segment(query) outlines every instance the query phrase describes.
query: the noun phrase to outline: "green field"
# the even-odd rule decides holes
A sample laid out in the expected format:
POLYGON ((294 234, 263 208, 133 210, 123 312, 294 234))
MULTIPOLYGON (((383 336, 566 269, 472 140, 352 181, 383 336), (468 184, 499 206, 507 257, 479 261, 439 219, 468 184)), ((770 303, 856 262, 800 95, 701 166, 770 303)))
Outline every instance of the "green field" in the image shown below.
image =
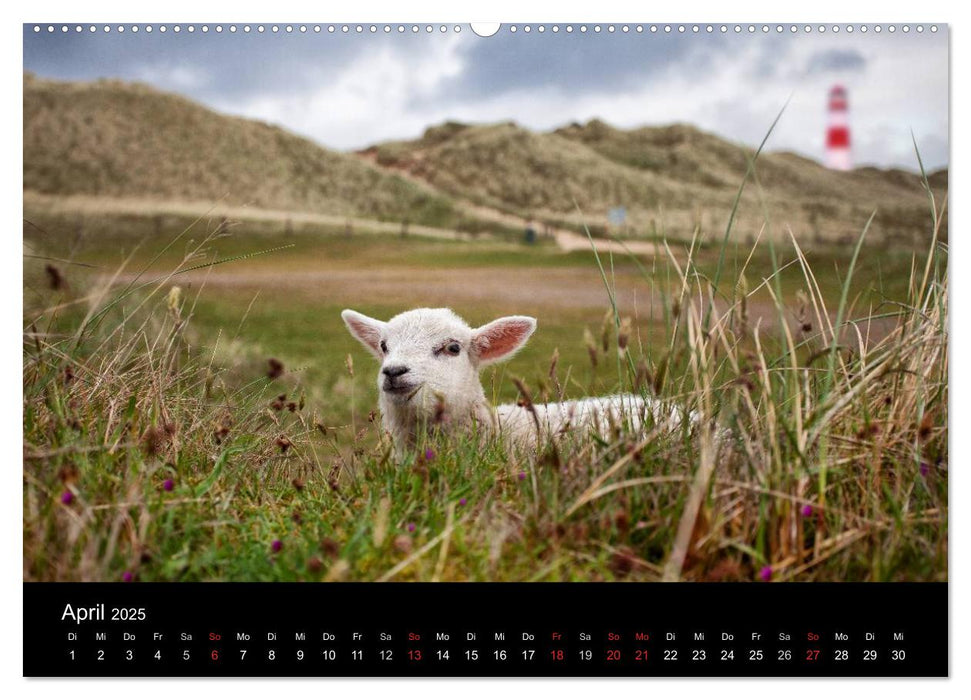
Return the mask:
POLYGON ((450 241, 314 226, 165 217, 71 216, 27 209, 24 231, 24 577, 29 580, 657 580, 945 580, 947 576, 947 444, 946 245, 937 242, 930 211, 927 236, 917 249, 889 249, 884 244, 816 245, 801 260, 793 243, 721 244, 719 239, 669 241, 670 253, 636 259, 561 252, 549 242, 527 247, 509 235, 450 241), (537 459, 509 456, 497 444, 481 449, 468 439, 439 436, 400 465, 392 461, 376 415, 375 363, 345 331, 339 311, 349 307, 381 319, 415 306, 449 306, 475 326, 509 313, 536 316, 540 327, 521 354, 482 377, 494 401, 517 401, 513 377, 522 379, 536 401, 634 390, 690 405, 734 437, 724 445, 680 431, 652 436, 618 434, 609 442, 586 437, 544 449, 537 459), (283 364, 282 376, 267 376, 270 358, 283 364), (618 353, 618 330, 629 336, 627 353, 618 353))

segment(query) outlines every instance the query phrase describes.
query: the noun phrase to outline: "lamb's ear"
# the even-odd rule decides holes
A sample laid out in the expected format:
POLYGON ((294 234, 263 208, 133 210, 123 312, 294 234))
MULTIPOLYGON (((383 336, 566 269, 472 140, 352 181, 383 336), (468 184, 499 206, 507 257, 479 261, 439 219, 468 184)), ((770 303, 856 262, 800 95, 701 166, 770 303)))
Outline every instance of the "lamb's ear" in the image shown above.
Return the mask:
POLYGON ((524 345, 536 328, 536 319, 524 316, 510 316, 495 320, 473 331, 471 347, 471 353, 481 367, 510 357, 524 345))
POLYGON ((341 315, 351 334, 369 350, 375 357, 382 358, 380 347, 381 336, 386 323, 346 308, 341 315))

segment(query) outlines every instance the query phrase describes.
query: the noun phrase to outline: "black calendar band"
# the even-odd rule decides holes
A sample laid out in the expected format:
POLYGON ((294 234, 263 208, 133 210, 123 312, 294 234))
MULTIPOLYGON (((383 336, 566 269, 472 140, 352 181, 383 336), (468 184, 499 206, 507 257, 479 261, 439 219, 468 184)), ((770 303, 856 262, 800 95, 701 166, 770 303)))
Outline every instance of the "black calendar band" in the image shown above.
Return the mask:
POLYGON ((241 583, 25 583, 24 588, 24 676, 295 676, 318 677, 404 676, 748 676, 948 676, 948 589, 945 583, 796 584, 516 583, 307 583, 285 584, 241 583))

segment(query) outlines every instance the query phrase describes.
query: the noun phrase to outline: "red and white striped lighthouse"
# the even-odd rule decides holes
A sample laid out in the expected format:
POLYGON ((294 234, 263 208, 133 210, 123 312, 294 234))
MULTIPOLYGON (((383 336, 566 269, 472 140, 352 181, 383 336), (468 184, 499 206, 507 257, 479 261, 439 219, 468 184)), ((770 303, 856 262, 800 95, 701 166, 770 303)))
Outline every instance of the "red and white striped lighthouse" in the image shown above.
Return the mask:
POLYGON ((828 124, 826 142, 826 167, 837 170, 848 170, 852 168, 848 114, 848 102, 846 89, 840 85, 836 85, 829 91, 828 118, 828 124))

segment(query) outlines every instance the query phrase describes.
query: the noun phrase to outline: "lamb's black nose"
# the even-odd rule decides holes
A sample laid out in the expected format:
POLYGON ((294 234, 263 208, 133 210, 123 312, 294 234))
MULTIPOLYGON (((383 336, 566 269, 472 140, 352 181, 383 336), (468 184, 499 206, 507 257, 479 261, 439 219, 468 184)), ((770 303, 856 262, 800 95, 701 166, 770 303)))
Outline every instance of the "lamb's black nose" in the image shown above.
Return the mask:
POLYGON ((393 366, 389 367, 382 368, 382 372, 387 378, 394 379, 401 376, 405 374, 409 371, 409 368, 404 366, 393 366))

